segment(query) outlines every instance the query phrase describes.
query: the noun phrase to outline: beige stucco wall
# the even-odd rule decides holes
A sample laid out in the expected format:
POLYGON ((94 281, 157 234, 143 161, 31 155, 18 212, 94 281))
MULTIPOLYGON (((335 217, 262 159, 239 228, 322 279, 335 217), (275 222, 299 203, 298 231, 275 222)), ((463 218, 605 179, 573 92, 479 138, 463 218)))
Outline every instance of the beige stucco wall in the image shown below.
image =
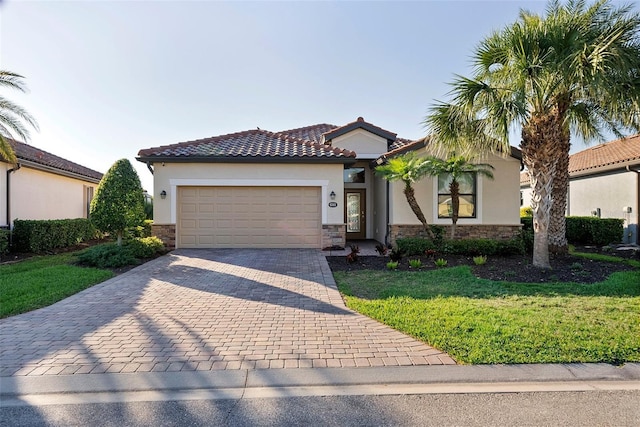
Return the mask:
MULTIPOLYGON (((94 192, 98 185, 88 181, 67 177, 22 166, 19 170, 10 174, 10 199, 11 221, 18 219, 34 219, 38 220, 51 219, 82 218, 86 216, 86 187, 90 186, 94 188, 94 192)), ((6 212, 6 170, 8 169, 5 165, 0 171, 1 176, 0 181, 0 225, 7 225, 6 212)))
POLYGON ((357 129, 346 134, 333 139, 332 142, 332 146, 356 152, 359 159, 374 159, 388 151, 387 146, 387 140, 362 129, 357 129))
POLYGON ((323 205, 323 224, 344 224, 343 185, 343 164, 297 164, 279 163, 269 164, 247 163, 164 163, 155 163, 154 168, 154 222, 160 224, 166 224, 175 223, 176 207, 176 195, 177 187, 185 185, 194 186, 217 186, 222 185, 243 186, 320 186, 323 205), (336 200, 331 200, 329 195, 332 191, 336 193, 336 200), (163 200, 160 195, 163 190, 167 192, 167 197, 163 200), (328 204, 333 201, 337 203, 336 207, 329 207, 328 204))
POLYGON ((638 175, 634 172, 621 171, 617 173, 581 178, 572 178, 570 182, 568 210, 568 216, 591 216, 593 211, 599 208, 602 218, 620 218, 625 219, 625 242, 637 242, 638 214, 638 199, 640 198, 638 184, 638 175), (623 207, 632 207, 632 213, 623 212, 623 207))
POLYGON ((0 161, 0 226, 4 226, 8 225, 6 215, 6 171, 12 167, 6 163, 0 161))
MULTIPOLYGON (((479 175, 478 180, 478 214, 476 219, 459 219, 457 224, 516 225, 520 223, 519 214, 519 184, 520 162, 516 159, 510 157, 506 158, 492 156, 480 162, 487 163, 493 166, 494 181, 479 175)), ((451 223, 450 218, 437 219, 437 179, 426 177, 414 185, 416 198, 429 224, 437 224, 446 225, 451 223)), ((403 192, 404 184, 400 182, 395 182, 390 185, 391 201, 390 224, 420 224, 407 202, 403 192)))

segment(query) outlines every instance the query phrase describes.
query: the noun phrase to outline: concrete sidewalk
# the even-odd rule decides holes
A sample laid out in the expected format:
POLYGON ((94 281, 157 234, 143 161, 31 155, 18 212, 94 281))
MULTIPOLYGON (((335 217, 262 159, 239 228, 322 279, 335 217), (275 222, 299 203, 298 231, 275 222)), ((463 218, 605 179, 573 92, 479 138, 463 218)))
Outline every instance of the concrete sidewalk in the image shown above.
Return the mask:
POLYGON ((36 377, 0 377, 0 407, 12 406, 109 402, 203 399, 231 399, 259 397, 405 394, 552 391, 635 390, 640 390, 640 363, 630 363, 620 367, 604 364, 545 364, 523 365, 427 366, 348 368, 282 369, 190 372, 162 372, 44 376, 36 377))

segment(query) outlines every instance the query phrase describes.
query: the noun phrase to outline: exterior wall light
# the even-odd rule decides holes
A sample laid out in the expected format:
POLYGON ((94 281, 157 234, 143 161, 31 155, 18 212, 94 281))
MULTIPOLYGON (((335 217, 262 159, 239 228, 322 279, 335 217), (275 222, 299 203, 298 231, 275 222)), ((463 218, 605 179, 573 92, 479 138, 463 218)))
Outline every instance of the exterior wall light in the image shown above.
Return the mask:
POLYGON ((330 196, 331 200, 335 200, 336 196, 336 193, 333 191, 331 191, 330 196))
POLYGON ((160 194, 161 199, 166 199, 167 194, 165 190, 162 190, 160 194))

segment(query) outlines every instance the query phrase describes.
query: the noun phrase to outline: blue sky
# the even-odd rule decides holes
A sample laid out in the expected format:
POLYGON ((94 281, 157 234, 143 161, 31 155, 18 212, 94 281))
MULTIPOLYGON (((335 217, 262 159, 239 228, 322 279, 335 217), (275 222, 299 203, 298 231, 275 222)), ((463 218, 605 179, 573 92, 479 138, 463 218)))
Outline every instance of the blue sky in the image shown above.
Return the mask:
POLYGON ((434 99, 444 99, 454 73, 470 75, 470 52, 483 37, 515 20, 521 8, 541 13, 547 3, 539 1, 304 2, 64 1, 0 1, 0 68, 25 75, 29 94, 4 93, 25 108, 39 121, 40 132, 33 132, 30 144, 104 173, 118 158, 128 158, 136 167, 145 189, 152 190, 152 177, 144 165, 134 160, 139 149, 256 128, 277 131, 319 123, 344 124, 362 116, 368 121, 408 139, 424 136, 422 121, 434 99))

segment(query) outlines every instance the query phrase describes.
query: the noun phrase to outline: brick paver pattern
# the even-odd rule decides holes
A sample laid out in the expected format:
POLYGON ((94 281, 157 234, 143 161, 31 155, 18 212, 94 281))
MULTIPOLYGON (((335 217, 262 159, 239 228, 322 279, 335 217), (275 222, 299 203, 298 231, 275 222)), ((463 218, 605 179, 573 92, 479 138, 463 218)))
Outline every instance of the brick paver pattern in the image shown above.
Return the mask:
POLYGON ((342 300, 324 256, 317 250, 183 250, 161 257, 46 308, 0 320, 0 376, 146 372, 198 370, 383 366, 454 364, 454 360, 444 353, 347 308, 342 300))

